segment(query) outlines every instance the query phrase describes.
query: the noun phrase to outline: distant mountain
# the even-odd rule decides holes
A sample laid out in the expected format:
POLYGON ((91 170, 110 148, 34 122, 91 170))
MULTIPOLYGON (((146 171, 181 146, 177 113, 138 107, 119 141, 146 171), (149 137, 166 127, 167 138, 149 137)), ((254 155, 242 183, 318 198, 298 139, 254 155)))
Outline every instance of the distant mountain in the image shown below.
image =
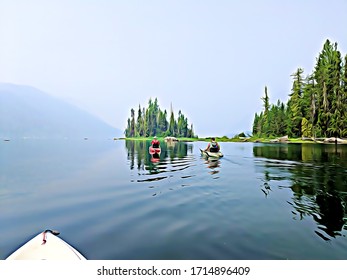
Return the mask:
POLYGON ((0 138, 7 138, 28 137, 39 138, 103 138, 118 137, 124 134, 120 130, 113 127, 89 113, 62 100, 29 86, 25 86, 9 84, 0 84, 0 138))

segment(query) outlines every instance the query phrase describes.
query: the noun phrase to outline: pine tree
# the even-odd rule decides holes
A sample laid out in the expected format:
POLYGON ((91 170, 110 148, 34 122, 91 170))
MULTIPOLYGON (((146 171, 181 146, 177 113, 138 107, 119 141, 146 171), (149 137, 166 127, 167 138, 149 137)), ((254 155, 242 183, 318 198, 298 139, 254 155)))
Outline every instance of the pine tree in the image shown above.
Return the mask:
POLYGON ((290 95, 290 98, 288 102, 288 107, 290 108, 288 117, 291 129, 290 130, 290 135, 296 137, 300 136, 301 134, 301 125, 303 114, 302 104, 301 100, 303 91, 303 69, 300 68, 299 67, 295 73, 291 75, 293 78, 293 82, 292 91, 290 95))
POLYGON ((171 106, 170 121, 169 120, 168 134, 173 136, 176 135, 176 131, 174 113, 172 108, 172 104, 171 106))
POLYGON ((260 98, 263 100, 264 113, 262 117, 262 124, 261 133, 267 135, 269 135, 269 122, 270 124, 269 115, 270 103, 267 88, 267 86, 265 86, 265 90, 264 95, 265 93, 264 97, 260 98))
POLYGON ((347 54, 344 59, 341 82, 341 102, 342 106, 341 109, 342 114, 341 115, 341 121, 342 133, 341 137, 347 137, 347 54))
POLYGON ((329 127, 327 130, 330 135, 337 137, 341 137, 343 134, 343 128, 344 124, 343 119, 343 102, 342 104, 343 94, 342 89, 340 84, 342 68, 341 65, 342 64, 341 53, 335 49, 333 55, 332 67, 330 77, 332 81, 332 98, 331 113, 330 111, 331 118, 329 123, 329 127))
MULTIPOLYGON (((314 130, 316 122, 316 106, 317 108, 316 101, 316 92, 315 81, 313 75, 309 75, 306 79, 306 81, 303 88, 303 95, 301 105, 303 109, 303 119, 306 119, 309 123, 310 132, 309 130, 308 132, 306 127, 305 129, 305 136, 303 135, 305 137, 315 137, 315 130, 314 130)), ((309 124, 305 124, 306 126, 309 124)))
POLYGON ((341 79, 340 77, 341 73, 341 55, 339 51, 337 51, 337 43, 333 44, 328 40, 325 41, 322 52, 319 55, 315 68, 314 76, 317 83, 317 101, 318 105, 317 128, 321 135, 322 136, 332 136, 338 133, 336 125, 337 125, 340 112, 340 108, 336 108, 339 91, 341 79))
POLYGON ((131 130, 130 125, 130 118, 128 118, 127 121, 127 126, 125 130, 125 132, 124 132, 126 137, 131 137, 130 130, 131 130))
POLYGON ((260 134, 260 130, 258 126, 259 122, 259 118, 260 119, 257 113, 255 113, 253 124, 252 130, 252 134, 255 135, 259 136, 260 134))
POLYGON ((136 133, 137 131, 136 135, 137 137, 141 137, 144 136, 144 120, 142 115, 142 111, 140 105, 139 105, 137 117, 136 128, 136 133))
POLYGON ((131 115, 130 130, 130 137, 135 137, 135 113, 134 109, 131 109, 131 115))

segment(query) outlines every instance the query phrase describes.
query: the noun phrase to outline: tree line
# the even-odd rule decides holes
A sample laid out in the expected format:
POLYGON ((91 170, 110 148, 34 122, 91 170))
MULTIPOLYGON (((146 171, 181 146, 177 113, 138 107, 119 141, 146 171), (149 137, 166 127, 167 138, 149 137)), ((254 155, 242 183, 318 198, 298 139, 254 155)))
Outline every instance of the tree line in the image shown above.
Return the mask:
POLYGON ((131 107, 130 113, 130 117, 127 121, 127 126, 125 130, 125 137, 148 137, 153 136, 164 137, 168 136, 179 137, 186 137, 190 138, 195 137, 193 129, 193 124, 188 125, 188 120, 180 110, 179 110, 177 119, 175 119, 174 113, 172 107, 168 121, 168 114, 166 110, 162 111, 159 107, 157 97, 153 102, 150 97, 147 108, 139 106, 136 115, 135 110, 131 107))
POLYGON ((316 138, 325 137, 347 137, 347 55, 342 60, 342 55, 337 48, 338 44, 326 40, 321 51, 316 60, 316 64, 311 74, 305 76, 303 68, 298 68, 291 76, 293 80, 291 92, 288 101, 285 103, 278 100, 276 104, 271 104, 270 101, 267 87, 265 85, 265 92, 262 98, 263 104, 263 109, 260 114, 256 113, 254 118, 253 127, 253 135, 260 137, 263 136, 268 137, 286 135, 290 137, 312 137, 316 138))

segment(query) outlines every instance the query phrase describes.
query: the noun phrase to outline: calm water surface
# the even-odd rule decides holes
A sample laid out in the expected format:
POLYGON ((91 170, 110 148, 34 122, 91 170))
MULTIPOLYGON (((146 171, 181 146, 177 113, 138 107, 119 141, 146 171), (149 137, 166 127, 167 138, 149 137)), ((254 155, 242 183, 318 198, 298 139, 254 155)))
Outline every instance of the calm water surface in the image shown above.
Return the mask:
POLYGON ((77 248, 89 259, 307 259, 347 259, 346 219, 347 185, 347 146, 300 144, 288 144, 221 143, 224 158, 212 162, 200 156, 199 148, 207 146, 204 142, 164 144, 159 158, 153 157, 148 152, 149 142, 100 140, 14 140, 0 142, 0 259, 4 259, 22 243, 46 228, 56 229, 61 232, 61 237, 77 248))

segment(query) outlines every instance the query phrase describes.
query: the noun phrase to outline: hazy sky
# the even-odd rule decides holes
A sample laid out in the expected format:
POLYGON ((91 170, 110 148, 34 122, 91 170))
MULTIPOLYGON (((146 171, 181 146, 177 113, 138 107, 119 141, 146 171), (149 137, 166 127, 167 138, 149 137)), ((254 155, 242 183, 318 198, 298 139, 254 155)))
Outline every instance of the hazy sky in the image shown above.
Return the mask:
POLYGON ((326 38, 336 43, 343 56, 347 54, 347 0, 341 0, 268 0, 264 1, 202 0, 61 0, 0 0, 0 82, 29 85, 40 89, 52 95, 60 97, 98 116, 115 127, 124 130, 131 108, 137 109, 139 104, 147 106, 149 98, 158 98, 160 108, 170 110, 171 101, 176 115, 180 108, 200 136, 222 135, 251 130, 254 114, 262 109, 262 97, 266 85, 272 104, 278 100, 287 101, 292 83, 290 75, 299 67, 304 68, 306 75, 311 73, 326 38))

